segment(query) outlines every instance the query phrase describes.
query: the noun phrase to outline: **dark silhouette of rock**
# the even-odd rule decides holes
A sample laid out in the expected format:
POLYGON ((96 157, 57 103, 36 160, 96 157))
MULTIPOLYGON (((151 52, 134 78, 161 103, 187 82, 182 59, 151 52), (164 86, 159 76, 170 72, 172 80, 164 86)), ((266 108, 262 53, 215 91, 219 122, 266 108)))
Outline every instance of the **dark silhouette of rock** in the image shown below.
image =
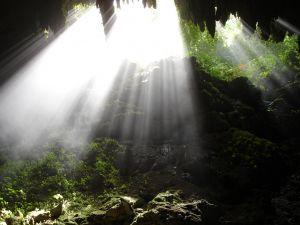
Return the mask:
POLYGON ((229 83, 229 93, 232 98, 237 99, 246 104, 252 107, 253 107, 257 108, 262 107, 263 103, 262 102, 262 98, 261 91, 254 86, 249 80, 249 79, 244 77, 240 77, 235 79, 229 83))

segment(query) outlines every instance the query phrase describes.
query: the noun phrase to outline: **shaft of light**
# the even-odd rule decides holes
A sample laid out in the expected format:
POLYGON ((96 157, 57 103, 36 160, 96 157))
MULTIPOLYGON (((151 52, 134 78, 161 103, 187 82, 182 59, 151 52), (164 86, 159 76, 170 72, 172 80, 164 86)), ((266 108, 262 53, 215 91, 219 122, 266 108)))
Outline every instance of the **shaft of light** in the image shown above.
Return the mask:
MULTIPOLYGON (((105 108, 107 95, 110 93, 112 84, 116 82, 116 76, 121 64, 125 59, 136 62, 140 68, 146 68, 152 63, 171 56, 184 56, 184 47, 180 32, 174 0, 160 0, 158 4, 158 9, 143 9, 141 2, 135 1, 128 5, 123 5, 121 10, 117 13, 118 20, 111 31, 110 39, 106 41, 103 31, 99 11, 94 6, 90 9, 75 23, 64 32, 51 44, 39 54, 34 57, 25 67, 18 71, 0 91, 0 121, 1 141, 31 146, 40 143, 52 137, 75 143, 84 143, 91 135, 92 129, 101 119, 101 114, 105 108)), ((179 107, 179 100, 175 99, 176 93, 169 90, 175 90, 185 80, 184 68, 181 67, 182 74, 177 74, 176 84, 170 77, 164 80, 164 91, 162 95, 168 96, 173 95, 175 103, 174 107, 179 107), (174 88, 167 88, 168 84, 173 84, 174 88)), ((157 88, 150 88, 147 99, 141 99, 148 107, 141 110, 150 111, 151 106, 149 102, 157 88)), ((148 116, 145 123, 149 124, 151 116, 148 116)), ((148 125, 138 128, 147 130, 148 125)), ((182 98, 189 97, 185 94, 182 98)), ((126 126, 134 126, 130 124, 126 126)))

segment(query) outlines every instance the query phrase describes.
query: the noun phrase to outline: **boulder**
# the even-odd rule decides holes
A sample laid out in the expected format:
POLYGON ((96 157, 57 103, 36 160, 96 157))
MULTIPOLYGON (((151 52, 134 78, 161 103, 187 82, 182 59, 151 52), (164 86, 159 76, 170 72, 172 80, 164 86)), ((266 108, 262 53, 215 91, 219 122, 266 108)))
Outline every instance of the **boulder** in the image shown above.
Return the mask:
POLYGON ((129 202, 127 201, 123 198, 113 198, 97 211, 95 211, 88 216, 87 220, 90 225, 107 225, 120 224, 120 225, 132 220, 132 219, 134 215, 134 211, 129 202))
POLYGON ((136 216, 132 224, 130 225, 154 225, 152 224, 159 225, 194 225, 198 224, 205 225, 210 225, 217 224, 220 216, 219 211, 215 205, 211 204, 204 200, 200 200, 187 203, 179 203, 171 204, 173 203, 164 202, 164 204, 159 204, 153 208, 140 214, 136 216))

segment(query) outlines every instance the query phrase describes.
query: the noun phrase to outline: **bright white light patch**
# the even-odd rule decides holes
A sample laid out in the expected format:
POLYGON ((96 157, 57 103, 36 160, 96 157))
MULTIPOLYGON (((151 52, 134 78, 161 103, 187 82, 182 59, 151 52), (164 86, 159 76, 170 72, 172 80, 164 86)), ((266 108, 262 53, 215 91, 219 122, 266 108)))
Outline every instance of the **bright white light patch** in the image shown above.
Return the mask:
POLYGON ((64 32, 52 43, 14 76, 0 91, 0 139, 15 142, 26 142, 31 145, 38 143, 43 135, 49 136, 53 134, 65 140, 78 141, 84 141, 90 134, 92 125, 97 122, 107 95, 115 78, 120 65, 124 59, 132 60, 145 67, 152 62, 171 56, 184 56, 183 42, 181 37, 175 5, 173 0, 159 0, 157 10, 144 8, 140 2, 135 1, 127 5, 122 5, 122 10, 117 12, 117 21, 111 32, 110 39, 106 42, 99 12, 95 7, 90 9, 76 22, 64 32))
MULTIPOLYGON (((14 76, 6 86, 0 91, 0 116, 1 134, 2 138, 11 137, 33 143, 46 129, 58 134, 66 130, 72 130, 77 129, 80 123, 84 120, 85 125, 84 129, 88 129, 94 119, 109 90, 110 85, 121 62, 115 53, 108 50, 105 41, 105 37, 101 28, 101 16, 96 8, 92 8, 76 22, 64 32, 52 43, 14 76), (71 116, 75 118, 72 122, 68 121, 71 116)), ((82 134, 81 138, 86 138, 82 134)))
POLYGON ((157 0, 157 9, 149 8, 144 8, 141 1, 134 1, 129 4, 122 4, 120 10, 117 10, 117 21, 112 31, 111 37, 109 41, 114 45, 115 51, 122 55, 125 58, 145 66, 154 61, 173 56, 183 57, 185 53, 175 4, 173 0, 157 0))
POLYGON ((224 26, 219 22, 216 23, 216 28, 217 34, 221 36, 221 37, 224 41, 225 44, 229 47, 234 43, 237 37, 241 36, 243 32, 242 27, 243 26, 239 18, 232 15, 229 16, 231 17, 227 20, 226 25, 227 26, 224 26))

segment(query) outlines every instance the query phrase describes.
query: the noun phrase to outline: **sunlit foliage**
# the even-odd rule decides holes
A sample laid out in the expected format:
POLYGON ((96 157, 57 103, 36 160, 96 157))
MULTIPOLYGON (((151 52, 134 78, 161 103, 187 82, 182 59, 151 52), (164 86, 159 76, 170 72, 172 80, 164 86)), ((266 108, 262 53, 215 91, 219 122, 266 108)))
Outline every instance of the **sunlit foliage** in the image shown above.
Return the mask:
POLYGON ((15 211, 19 209, 25 210, 32 210, 47 200, 52 196, 56 194, 61 194, 67 197, 73 197, 74 193, 79 191, 83 193, 87 192, 100 193, 106 188, 106 191, 115 187, 120 184, 119 176, 119 172, 115 165, 115 160, 118 153, 122 151, 122 146, 115 141, 110 139, 102 139, 93 142, 82 150, 80 154, 75 154, 70 150, 55 146, 46 147, 45 152, 37 159, 7 159, 0 167, 0 208, 6 208, 15 211))
POLYGON ((202 33, 198 26, 191 22, 181 20, 182 31, 187 45, 188 55, 195 57, 200 66, 207 72, 212 75, 224 80, 231 80, 240 76, 245 76, 255 82, 273 73, 284 73, 287 71, 299 71, 300 59, 298 40, 297 35, 289 36, 288 34, 282 42, 276 42, 272 40, 272 36, 267 42, 260 38, 261 34, 259 27, 253 34, 245 28, 243 28, 241 21, 232 15, 231 18, 224 27, 219 24, 215 38, 211 36, 207 29, 202 33))

